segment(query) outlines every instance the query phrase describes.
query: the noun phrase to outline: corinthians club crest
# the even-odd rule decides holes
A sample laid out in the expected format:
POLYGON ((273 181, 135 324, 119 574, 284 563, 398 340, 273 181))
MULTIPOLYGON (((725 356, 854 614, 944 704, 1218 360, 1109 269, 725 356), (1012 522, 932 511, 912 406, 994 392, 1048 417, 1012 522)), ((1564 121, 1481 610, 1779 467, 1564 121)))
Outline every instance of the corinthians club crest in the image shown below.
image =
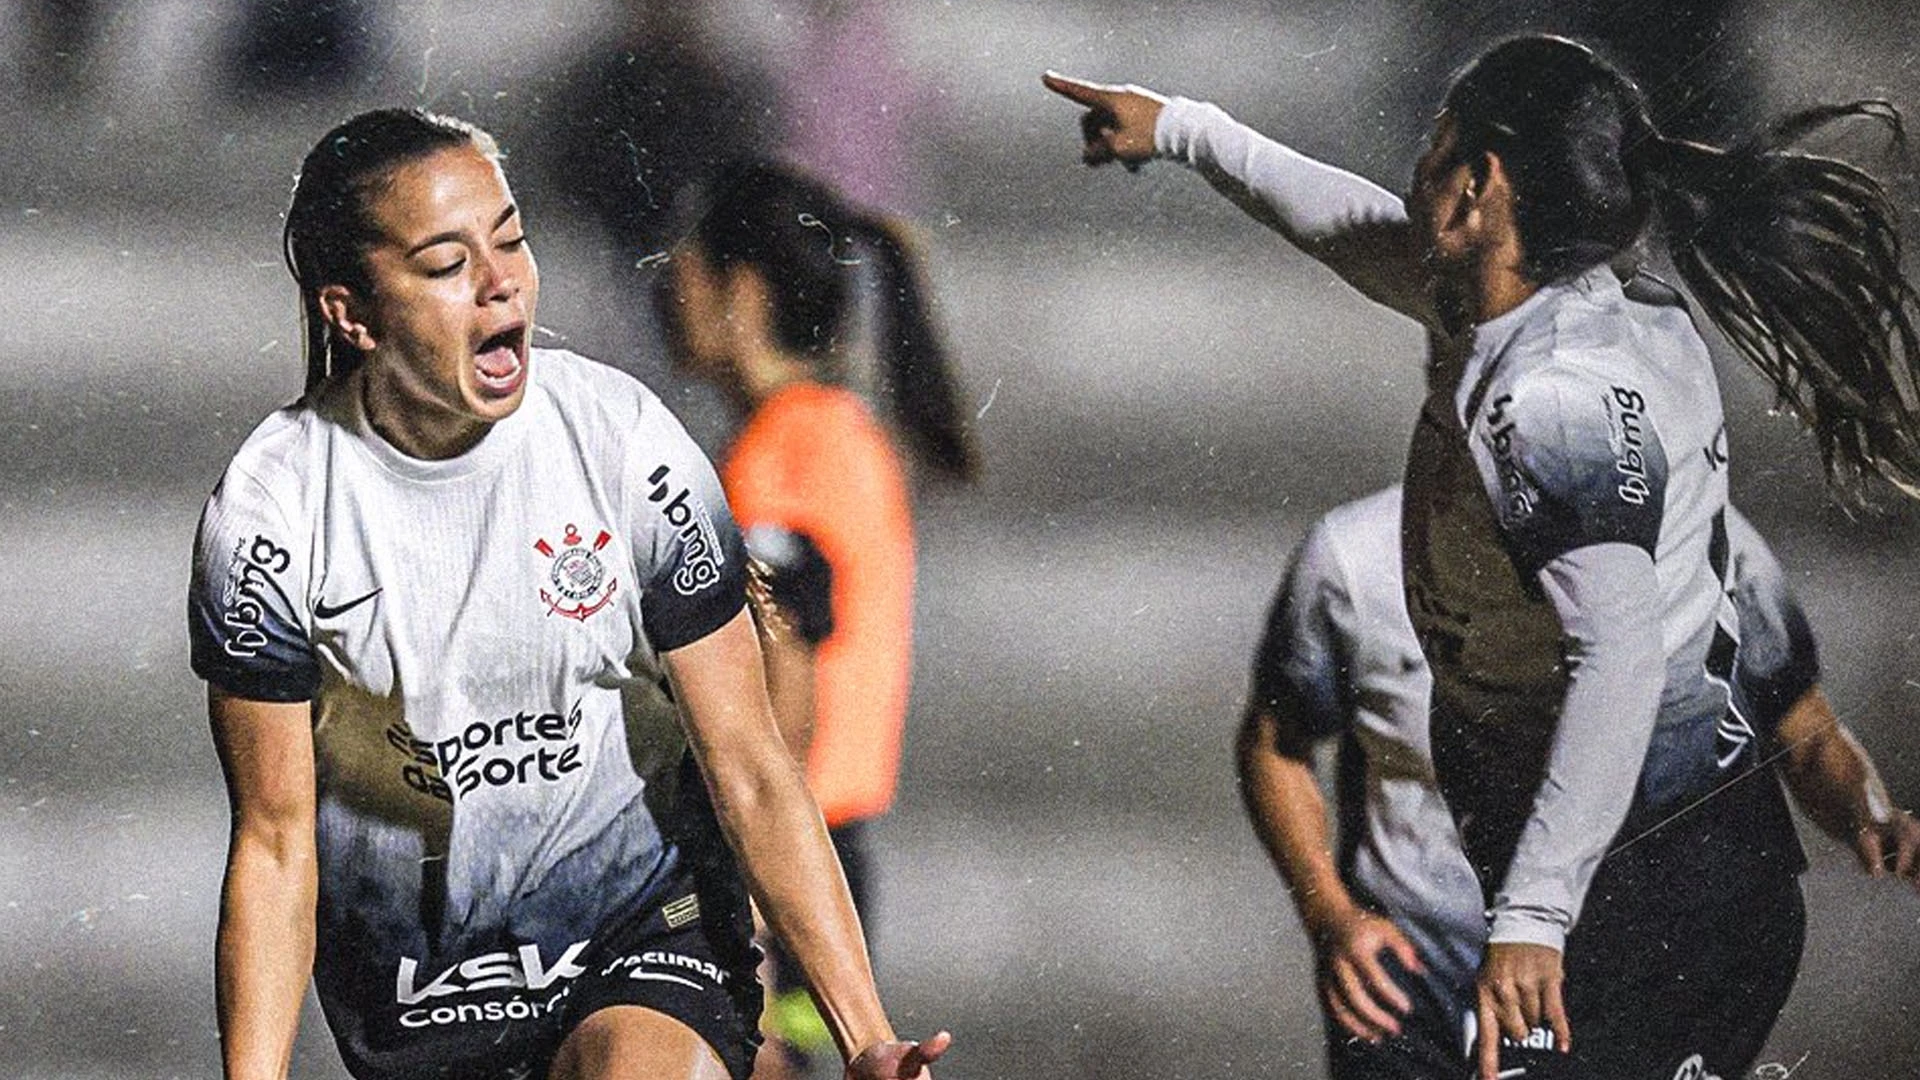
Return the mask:
POLYGON ((549 614, 584 621, 610 603, 618 588, 618 580, 610 575, 599 553, 613 539, 610 533, 601 529, 589 545, 573 523, 568 523, 557 546, 542 537, 533 545, 540 554, 552 560, 539 594, 549 614))

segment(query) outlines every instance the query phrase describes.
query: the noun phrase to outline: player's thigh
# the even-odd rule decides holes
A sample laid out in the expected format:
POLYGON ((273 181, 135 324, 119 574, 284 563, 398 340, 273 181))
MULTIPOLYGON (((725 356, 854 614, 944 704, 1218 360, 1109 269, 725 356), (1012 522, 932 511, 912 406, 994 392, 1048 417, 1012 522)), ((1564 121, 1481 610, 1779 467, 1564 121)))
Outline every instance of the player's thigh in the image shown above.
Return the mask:
POLYGON ((1551 1053, 1531 1055, 1545 1071, 1541 1075, 1613 1078, 1736 1078, 1746 1075, 1789 994, 1797 974, 1805 919, 1797 881, 1787 878, 1705 906, 1664 912, 1643 904, 1632 920, 1603 908, 1576 930, 1568 950, 1567 1001, 1575 1041, 1571 1062, 1551 1053))
POLYGON ((729 1080, 730 1072, 713 1047, 689 1026, 661 1012, 635 1005, 619 1005, 597 1010, 578 1024, 562 1043, 548 1071, 548 1080, 729 1080))

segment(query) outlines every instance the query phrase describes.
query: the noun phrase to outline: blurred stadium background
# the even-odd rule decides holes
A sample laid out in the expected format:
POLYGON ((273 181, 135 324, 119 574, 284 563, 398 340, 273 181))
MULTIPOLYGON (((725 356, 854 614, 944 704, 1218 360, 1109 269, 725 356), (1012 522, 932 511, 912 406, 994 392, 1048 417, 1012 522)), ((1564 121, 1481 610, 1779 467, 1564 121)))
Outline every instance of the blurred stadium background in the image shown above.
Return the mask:
MULTIPOLYGON (((1568 4, 1363 0, 1018 3, 1014 0, 727 0, 652 8, 601 1, 255 4, 230 0, 0 0, 0 557, 0 1075, 61 1080, 217 1076, 210 948, 225 839, 225 802, 182 632, 187 557, 199 504, 230 453, 259 417, 296 394, 301 379, 294 295, 279 259, 279 214, 300 155, 333 122, 372 104, 422 104, 482 122, 505 144, 545 277, 541 321, 553 340, 625 367, 662 390, 711 449, 729 437, 720 403, 667 373, 647 308, 659 219, 596 199, 579 118, 614 117, 645 198, 659 202, 689 164, 726 149, 779 147, 914 220, 973 400, 990 473, 981 491, 924 493, 916 698, 901 802, 879 830, 878 948, 883 989, 904 1031, 950 1026, 959 1039, 941 1077, 1312 1077, 1321 1073, 1310 951, 1239 810, 1229 755, 1251 649, 1286 554, 1313 516, 1395 478, 1421 382, 1419 334, 1374 310, 1174 167, 1089 173, 1077 164, 1075 111, 1038 87, 1044 67, 1214 99, 1265 131, 1399 186, 1448 69, 1490 38, 1517 28, 1574 26, 1568 4)), ((1738 500, 1778 546, 1822 635, 1829 690, 1906 804, 1920 798, 1920 513, 1847 514, 1822 493, 1815 454, 1745 371, 1726 365, 1738 500)), ((1920 1075, 1920 896, 1859 877, 1846 853, 1812 836, 1811 931, 1802 977, 1768 1050, 1768 1080, 1920 1075)), ((1920 109, 1914 8, 1903 0, 1773 0, 1741 6, 1693 57, 1733 70, 1729 108, 1770 111, 1826 99, 1883 96, 1920 109)), ((296 1077, 345 1077, 314 1011, 296 1052, 296 1077)), ((1856 144, 1917 211, 1913 165, 1865 131, 1856 144)), ((1648 40, 1678 35, 1675 5, 1626 3, 1648 40)))

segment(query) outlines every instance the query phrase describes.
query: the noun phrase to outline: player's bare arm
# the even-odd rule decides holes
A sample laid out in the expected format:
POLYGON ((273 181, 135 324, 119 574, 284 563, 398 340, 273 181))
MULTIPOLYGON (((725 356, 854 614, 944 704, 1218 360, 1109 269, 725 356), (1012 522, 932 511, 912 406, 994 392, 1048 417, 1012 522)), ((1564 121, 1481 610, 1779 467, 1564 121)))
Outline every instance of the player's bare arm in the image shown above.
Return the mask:
POLYGON ((1869 754, 1837 716, 1823 691, 1817 685, 1801 697, 1781 722, 1777 737, 1785 749, 1785 776, 1795 800, 1824 833, 1853 850, 1866 873, 1877 877, 1889 874, 1920 887, 1920 823, 1910 811, 1895 806, 1869 754))
POLYGON ((745 610, 719 630, 664 656, 686 722, 690 741, 712 791, 716 810, 761 912, 801 965, 854 1078, 912 1080, 944 1052, 952 1040, 943 1032, 921 1044, 898 1039, 879 1001, 858 922, 826 830, 796 762, 780 736, 769 705, 755 631, 745 610))
POLYGON ((1332 855, 1327 810, 1311 767, 1312 744, 1299 725, 1282 715, 1284 710, 1254 707, 1246 711, 1237 743, 1242 796, 1253 827, 1285 882, 1315 948, 1322 1002, 1330 1017, 1353 1036, 1373 1043, 1400 1032, 1400 1018, 1412 1004, 1379 961, 1389 951, 1410 971, 1423 969, 1415 948, 1393 922, 1358 905, 1342 881, 1332 855))
POLYGON ((216 989, 224 1075, 230 1080, 278 1080, 287 1076, 302 997, 312 972, 317 884, 315 845, 315 780, 309 704, 253 701, 210 690, 210 724, 228 787, 231 828, 216 944, 216 989))

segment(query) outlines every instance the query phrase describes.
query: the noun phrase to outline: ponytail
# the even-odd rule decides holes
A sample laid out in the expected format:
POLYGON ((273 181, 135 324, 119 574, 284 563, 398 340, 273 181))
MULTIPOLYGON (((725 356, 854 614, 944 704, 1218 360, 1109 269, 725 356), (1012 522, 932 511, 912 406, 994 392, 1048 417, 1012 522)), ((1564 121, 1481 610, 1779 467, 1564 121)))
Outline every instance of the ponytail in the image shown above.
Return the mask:
POLYGON ((1836 120, 1864 116, 1885 122, 1900 138, 1901 116, 1886 102, 1867 101, 1812 109, 1784 118, 1759 137, 1727 150, 1654 136, 1645 169, 1674 263, 1708 317, 1772 385, 1779 400, 1812 430, 1830 480, 1846 490, 1875 475, 1920 498, 1920 336, 1915 329, 1916 290, 1902 274, 1898 211, 1879 181, 1847 162, 1786 149, 1791 144, 1836 120))
POLYGON ((962 415, 961 396, 950 369, 947 351, 933 322, 923 278, 903 224, 891 219, 868 219, 862 223, 876 257, 874 331, 879 359, 881 392, 916 456, 949 479, 974 482, 979 472, 978 454, 962 415))
POLYGON ((873 328, 879 364, 878 393, 903 436, 909 452, 939 475, 963 481, 975 479, 979 466, 945 348, 931 316, 928 293, 909 239, 900 225, 850 206, 827 186, 785 165, 759 160, 735 162, 681 196, 684 235, 714 269, 750 266, 767 285, 772 312, 771 329, 781 349, 806 358, 816 378, 834 382, 840 374, 846 326, 859 306, 856 284, 867 282, 874 291, 873 328))
POLYGON ((1455 155, 1462 161, 1484 152, 1500 155, 1513 187, 1516 224, 1529 278, 1542 284, 1611 260, 1658 221, 1677 268, 1708 317, 1771 383, 1779 400, 1813 431, 1831 483, 1857 494, 1859 482, 1877 476, 1920 498, 1920 338, 1914 323, 1920 300, 1902 272, 1897 209, 1879 182, 1852 164, 1787 148, 1834 121, 1857 116, 1881 120, 1900 137, 1900 114, 1885 102, 1869 101, 1811 109, 1785 117, 1756 137, 1726 150, 1668 138, 1654 127, 1639 87, 1589 49, 1568 39, 1536 35, 1510 39, 1491 48, 1456 78, 1445 105, 1456 126, 1455 155))

